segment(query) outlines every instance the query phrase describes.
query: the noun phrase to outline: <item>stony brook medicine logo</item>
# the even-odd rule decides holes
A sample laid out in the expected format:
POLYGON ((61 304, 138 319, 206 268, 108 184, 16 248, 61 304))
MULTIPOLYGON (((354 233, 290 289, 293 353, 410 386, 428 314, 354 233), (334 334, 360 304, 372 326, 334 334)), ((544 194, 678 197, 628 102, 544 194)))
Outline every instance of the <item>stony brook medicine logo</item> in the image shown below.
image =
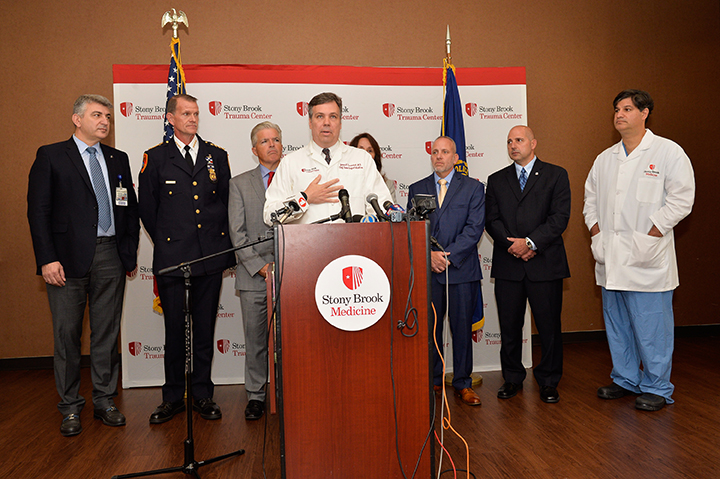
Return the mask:
POLYGON ((308 115, 309 107, 309 106, 308 102, 301 101, 296 103, 296 111, 299 115, 304 117, 308 115))
POLYGON ((128 101, 124 102, 121 102, 119 106, 121 115, 127 118, 133 118, 140 121, 147 120, 164 120, 165 114, 165 105, 156 105, 150 106, 138 105, 128 101))
POLYGON ((164 359, 164 345, 153 345, 143 344, 139 341, 130 341, 128 344, 128 351, 132 356, 147 360, 160 359, 164 359))
POLYGON ((246 105, 248 104, 238 105, 224 104, 220 101, 215 100, 208 103, 208 110, 213 116, 220 117, 227 120, 268 120, 272 119, 272 114, 264 113, 262 105, 246 105))
POLYGON ((394 118, 400 121, 427 121, 442 120, 442 113, 436 114, 433 107, 429 106, 416 105, 414 106, 401 106, 390 103, 384 103, 382 106, 382 110, 384 115, 389 118, 394 118))
POLYGON ((232 342, 228 339, 223 338, 216 340, 216 345, 218 352, 224 355, 230 353, 234 357, 245 356, 245 344, 235 343, 237 342, 232 342))
POLYGON ((514 107, 511 105, 504 106, 500 105, 489 106, 483 105, 479 105, 476 103, 470 102, 465 104, 465 112, 467 116, 476 118, 482 120, 505 120, 509 119, 514 120, 523 120, 523 114, 514 112, 514 107))
POLYGON ((336 328, 346 331, 359 331, 368 328, 376 323, 384 314, 390 302, 390 283, 384 270, 375 262, 367 257, 355 255, 347 255, 336 259, 329 263, 320 274, 316 283, 315 292, 316 305, 319 311, 326 321, 336 328))

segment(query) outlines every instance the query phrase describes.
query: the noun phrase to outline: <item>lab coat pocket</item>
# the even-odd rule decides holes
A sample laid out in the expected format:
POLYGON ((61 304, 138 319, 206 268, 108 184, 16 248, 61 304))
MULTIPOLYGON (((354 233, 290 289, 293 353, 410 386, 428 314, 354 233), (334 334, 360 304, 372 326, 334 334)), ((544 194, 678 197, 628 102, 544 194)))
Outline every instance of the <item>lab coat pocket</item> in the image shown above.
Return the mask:
POLYGON ((605 253, 603 241, 603 231, 600 231, 599 233, 591 237, 591 250, 594 258, 598 264, 605 264, 605 258, 604 260, 605 253))
POLYGON ((627 265, 632 266, 646 268, 663 268, 666 262, 667 251, 670 239, 669 236, 657 237, 644 234, 634 231, 632 237, 632 244, 630 254, 627 265))
POLYGON ((636 200, 641 203, 647 203, 654 204, 660 202, 662 195, 663 187, 663 183, 662 179, 658 177, 659 178, 640 178, 638 181, 636 193, 636 200))

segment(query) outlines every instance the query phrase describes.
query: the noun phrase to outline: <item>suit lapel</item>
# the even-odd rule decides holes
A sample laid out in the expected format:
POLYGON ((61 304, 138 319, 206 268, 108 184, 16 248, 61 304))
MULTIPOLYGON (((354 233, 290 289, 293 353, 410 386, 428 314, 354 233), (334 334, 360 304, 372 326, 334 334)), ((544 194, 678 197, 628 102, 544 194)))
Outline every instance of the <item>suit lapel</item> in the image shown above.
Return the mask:
MULTIPOLYGON (((165 144, 166 145, 168 157, 173 164, 177 167, 192 177, 193 173, 190 168, 186 161, 184 155, 180 151, 177 146, 174 137, 165 144)), ((198 154, 198 160, 200 157, 200 151, 198 154)), ((196 167, 198 162, 196 159, 195 165, 196 167)))
POLYGON ((82 157, 74 140, 70 138, 67 143, 67 153, 69 157, 71 162, 75 167, 87 186, 91 191, 94 196, 94 191, 90 177, 83 161, 82 157))
POLYGON ((505 169, 505 178, 508 183, 511 190, 515 196, 518 202, 521 198, 524 193, 520 189, 519 181, 517 175, 514 162, 505 169))
POLYGON ((260 166, 253 170, 252 169, 250 174, 251 178, 250 182, 252 186, 253 190, 256 194, 260 203, 263 204, 265 200, 265 189, 262 177, 260 166))

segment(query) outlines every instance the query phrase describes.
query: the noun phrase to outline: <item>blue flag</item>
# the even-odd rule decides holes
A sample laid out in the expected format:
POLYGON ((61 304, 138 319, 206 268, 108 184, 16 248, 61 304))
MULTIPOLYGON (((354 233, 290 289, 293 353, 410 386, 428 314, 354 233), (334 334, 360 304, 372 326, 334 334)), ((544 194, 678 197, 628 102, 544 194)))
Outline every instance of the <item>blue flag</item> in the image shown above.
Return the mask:
MULTIPOLYGON (((167 110, 167 101, 174 96, 178 94, 186 94, 185 77, 180 56, 180 42, 179 38, 172 38, 171 45, 171 56, 168 77, 166 104, 166 112, 167 110)), ((164 141, 168 141, 173 137, 174 129, 172 125, 168 122, 166 117, 164 121, 164 141)))
POLYGON ((455 170, 463 175, 468 176, 469 172, 466 157, 466 147, 462 105, 455 75, 455 67, 444 58, 444 66, 443 83, 445 87, 442 127, 441 135, 450 137, 454 140, 459 158, 455 165, 455 170))
MULTIPOLYGON (((443 64, 443 82, 445 89, 441 135, 451 137, 456 145, 456 151, 459 157, 455 165, 455 171, 468 177, 469 170, 466 158, 466 147, 462 104, 455 75, 455 67, 445 58, 443 64)), ((476 307, 473 316, 472 329, 474 342, 482 340, 477 336, 484 326, 484 305, 481 284, 478 288, 476 307)))

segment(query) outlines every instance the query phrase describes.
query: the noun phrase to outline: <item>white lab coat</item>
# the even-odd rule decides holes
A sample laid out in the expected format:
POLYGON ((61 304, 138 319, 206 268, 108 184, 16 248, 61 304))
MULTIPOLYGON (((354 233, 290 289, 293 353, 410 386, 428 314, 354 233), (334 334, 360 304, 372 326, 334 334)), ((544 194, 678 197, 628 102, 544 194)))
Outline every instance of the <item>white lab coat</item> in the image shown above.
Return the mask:
POLYGON ((592 237, 592 250, 596 263, 595 271, 597 284, 610 290, 649 292, 661 292, 675 289, 679 283, 673 228, 690 213, 694 202, 695 186, 693 169, 689 158, 680 146, 670 140, 654 135, 648 128, 641 142, 627 157, 621 142, 607 149, 597 157, 585 183, 585 201, 583 213, 589 230, 596 222, 601 232, 592 237), (662 234, 662 239, 647 235, 654 224, 662 234))
POLYGON ((339 178, 339 182, 349 194, 351 213, 355 215, 375 214, 371 205, 365 201, 369 193, 377 194, 380 207, 387 201, 392 201, 390 193, 371 156, 363 150, 348 146, 339 141, 330 149, 331 163, 328 165, 318 145, 311 141, 310 144, 282 158, 272 182, 266 192, 266 200, 264 208, 264 220, 267 225, 272 225, 271 213, 281 209, 288 200, 296 200, 302 208, 287 221, 295 221, 300 224, 306 224, 338 214, 341 208, 340 203, 307 204, 301 194, 318 174, 322 175, 320 182, 323 183, 335 178, 339 178))

